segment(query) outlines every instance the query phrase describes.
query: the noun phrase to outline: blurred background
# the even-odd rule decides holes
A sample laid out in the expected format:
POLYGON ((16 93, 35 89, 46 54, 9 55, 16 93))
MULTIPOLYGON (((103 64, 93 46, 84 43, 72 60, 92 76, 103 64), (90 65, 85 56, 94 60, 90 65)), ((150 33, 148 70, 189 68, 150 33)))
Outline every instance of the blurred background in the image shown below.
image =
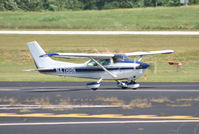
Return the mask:
MULTIPOLYGON (((180 31, 199 31, 199 0, 27 0, 0 0, 0 31, 86 31, 180 31)), ((170 49, 175 50, 174 54, 167 55, 145 56, 143 60, 151 65, 144 76, 137 81, 144 81, 193 82, 199 81, 199 43, 199 35, 59 35, 7 34, 0 34, 0 81, 89 81, 86 79, 72 78, 43 75, 36 72, 28 72, 22 71, 28 69, 35 69, 34 64, 28 49, 25 43, 35 40, 37 40, 47 53, 54 52, 71 52, 94 53, 98 52, 103 53, 122 53, 126 52, 159 50, 170 49), (174 62, 181 63, 181 66, 171 65, 167 62, 174 62)), ((66 60, 72 62, 85 62, 85 60, 66 60)))

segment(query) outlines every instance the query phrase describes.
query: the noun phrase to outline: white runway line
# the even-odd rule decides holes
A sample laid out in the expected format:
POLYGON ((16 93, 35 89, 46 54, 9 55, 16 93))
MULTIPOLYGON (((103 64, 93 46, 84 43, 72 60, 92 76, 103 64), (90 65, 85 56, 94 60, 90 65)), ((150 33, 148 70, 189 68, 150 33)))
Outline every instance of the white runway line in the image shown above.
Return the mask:
POLYGON ((123 89, 124 90, 118 89, 120 90, 115 89, 113 90, 104 90, 98 89, 97 92, 114 92, 112 91, 117 92, 199 92, 199 90, 188 90, 190 89, 185 90, 181 90, 175 89, 177 90, 173 89, 168 90, 162 89, 155 90, 147 89, 139 89, 135 90, 131 89, 127 90, 123 89))
POLYGON ((111 105, 23 105, 25 104, 19 105, 11 105, 7 104, 9 105, 0 105, 0 110, 16 110, 27 109, 31 110, 29 109, 51 109, 64 108, 68 109, 73 108, 71 109, 77 108, 75 109, 82 108, 116 108, 121 107, 123 106, 111 105))
MULTIPOLYGON (((109 90, 111 89, 106 90, 105 88, 107 87, 104 87, 104 89, 99 89, 95 91, 98 92, 199 92, 199 90, 195 89, 190 89, 192 90, 186 89, 181 90, 179 89, 144 89, 140 88, 136 90, 130 89, 116 89, 118 88, 114 89, 109 90)), ((12 88, 6 89, 0 89, 0 93, 2 90, 3 92, 7 91, 5 92, 9 91, 7 92, 14 91, 39 91, 43 92, 41 91, 46 91, 47 93, 47 91, 51 92, 52 90, 52 92, 57 91, 74 91, 72 90, 76 91, 76 89, 75 89, 76 87, 74 87, 70 89, 61 89, 59 88, 55 89, 51 89, 51 87, 48 88, 50 89, 42 89, 43 87, 40 89, 36 89, 38 88, 32 89, 27 89, 29 88, 22 89, 24 88, 19 89, 15 88, 11 89, 12 88)), ((80 91, 91 91, 88 89, 83 89, 80 91)))
POLYGON ((138 124, 155 123, 199 123, 199 120, 140 120, 142 121, 138 120, 136 122, 136 120, 134 121, 90 121, 74 122, 40 122, 24 123, 0 123, 0 126, 27 126, 44 125, 76 125, 97 124, 138 124))
POLYGON ((13 89, 9 88, 11 89, 0 89, 0 91, 20 91, 22 89, 13 89))
POLYGON ((58 35, 199 35, 199 31, 0 31, 0 34, 40 34, 56 35, 60 34, 58 35))

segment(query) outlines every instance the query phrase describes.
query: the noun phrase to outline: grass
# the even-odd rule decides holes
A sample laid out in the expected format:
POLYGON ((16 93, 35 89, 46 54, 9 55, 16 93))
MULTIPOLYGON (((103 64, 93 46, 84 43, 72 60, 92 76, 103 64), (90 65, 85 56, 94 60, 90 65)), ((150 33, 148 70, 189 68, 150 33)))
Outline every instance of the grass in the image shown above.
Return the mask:
MULTIPOLYGON (((1 103, 6 106, 1 107, 5 109, 3 110, 8 110, 9 108, 14 107, 18 108, 19 112, 26 113, 33 112, 32 110, 36 111, 38 108, 41 109, 46 110, 46 109, 54 111, 60 111, 71 110, 74 108, 79 108, 82 106, 94 106, 93 103, 97 103, 98 106, 102 105, 111 106, 115 106, 120 107, 124 109, 147 108, 154 108, 154 106, 158 104, 160 106, 164 106, 173 108, 180 107, 180 108, 191 107, 195 105, 199 100, 199 96, 190 98, 186 98, 178 97, 180 98, 170 99, 165 97, 151 98, 134 98, 130 100, 126 101, 125 101, 116 97, 108 97, 110 98, 104 97, 90 98, 75 98, 71 99, 70 97, 65 98, 58 96, 60 97, 56 99, 56 104, 51 104, 52 100, 48 97, 30 98, 26 98, 20 99, 13 97, 4 97, 0 98, 0 103, 1 103)), ((165 116, 165 113, 161 113, 162 116, 165 116)))
MULTIPOLYGON (((168 49, 172 49, 176 51, 174 54, 167 55, 145 56, 142 61, 145 62, 150 63, 151 67, 146 71, 145 77, 141 77, 138 81, 155 81, 182 82, 199 82, 199 69, 199 61, 198 57, 199 51, 199 36, 154 36, 144 35, 140 36, 132 35, 69 35, 0 35, 0 81, 89 81, 91 80, 77 78, 52 76, 40 74, 37 72, 28 72, 22 71, 28 69, 35 69, 34 64, 26 44, 28 42, 36 39, 39 43, 44 49, 47 53, 54 52, 96 52, 96 50, 102 53, 118 53, 140 51, 161 50, 168 49), (182 62, 182 70, 178 72, 176 66, 170 66, 167 61, 173 61, 182 62), (156 73, 154 69, 155 64, 157 68, 156 73)), ((86 60, 72 60, 66 60, 79 63, 86 60)))
POLYGON ((148 99, 133 99, 129 104, 124 106, 125 109, 139 108, 151 108, 152 106, 152 105, 149 101, 148 99))
POLYGON ((100 97, 98 98, 96 98, 95 101, 108 102, 112 103, 110 104, 113 105, 120 106, 124 105, 124 101, 115 97, 108 98, 100 97))
POLYGON ((189 104, 166 104, 167 107, 191 107, 193 105, 189 104))
POLYGON ((191 102, 195 101, 195 102, 199 101, 199 96, 195 98, 181 98, 175 100, 178 102, 191 102))
POLYGON ((170 102, 172 101, 167 98, 167 97, 164 97, 160 98, 154 98, 150 99, 150 102, 157 103, 161 103, 170 102))
POLYGON ((126 30, 124 31, 133 30, 199 30, 199 6, 189 6, 187 7, 183 6, 181 7, 171 7, 145 8, 125 9, 103 10, 72 11, 52 12, 45 11, 39 12, 24 12, 20 11, 14 12, 0 12, 0 29, 15 29, 17 30, 22 29, 29 30, 33 29, 54 30, 126 30))

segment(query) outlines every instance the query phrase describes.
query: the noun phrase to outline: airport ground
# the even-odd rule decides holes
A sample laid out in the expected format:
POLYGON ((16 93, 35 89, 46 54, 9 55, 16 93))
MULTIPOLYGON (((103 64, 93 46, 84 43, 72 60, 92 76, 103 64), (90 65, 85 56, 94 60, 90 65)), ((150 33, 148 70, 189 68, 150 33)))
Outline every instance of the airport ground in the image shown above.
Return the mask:
POLYGON ((32 12, 22 12, 24 11, 7 12, 5 11, 0 13, 0 29, 11 30, 70 30, 75 31, 73 30, 81 31, 83 30, 96 31, 100 30, 105 31, 144 31, 148 30, 153 31, 178 30, 176 31, 189 30, 194 31, 199 29, 199 23, 198 25, 199 15, 199 6, 198 5, 194 6, 169 7, 159 7, 153 8, 155 7, 145 8, 122 9, 104 10, 91 10, 69 11, 71 10, 64 11, 48 12, 50 11, 32 12))
MULTIPOLYGON (((167 55, 159 55, 147 56, 143 57, 142 62, 150 63, 150 68, 148 68, 145 74, 146 77, 142 77, 138 80, 146 82, 148 81, 159 82, 198 82, 199 80, 198 73, 199 75, 199 69, 198 71, 199 63, 198 57, 199 49, 198 44, 199 40, 198 35, 77 35, 19 35, 14 34, 8 35, 3 33, 0 37, 0 81, 78 81, 91 81, 87 79, 81 79, 66 77, 57 77, 39 74, 38 72, 26 72, 22 70, 35 69, 34 63, 32 59, 26 43, 36 39, 38 42, 47 53, 55 52, 78 53, 122 53, 140 51, 144 51, 165 50, 170 49, 175 51, 175 53, 167 55), (183 63, 181 67, 172 66, 168 64, 168 61, 173 61, 183 63)), ((89 59, 84 60, 76 59, 67 59, 63 61, 69 62, 84 63, 89 59)), ((54 60, 62 60, 64 59, 57 58, 54 60)), ((137 60, 140 57, 136 57, 137 60)))
POLYGON ((195 82, 185 83, 187 82, 166 82, 142 82, 140 88, 136 90, 126 89, 124 90, 117 87, 115 83, 109 82, 105 82, 97 91, 93 91, 86 88, 86 82, 0 82, 0 133, 4 134, 15 133, 28 133, 32 134, 41 133, 47 134, 62 133, 86 133, 90 134, 94 133, 99 134, 108 133, 113 134, 119 134, 123 133, 132 134, 132 133, 149 134, 159 133, 164 134, 199 134, 199 115, 198 111, 199 101, 199 83, 195 82))
MULTIPOLYGON (((143 61, 151 64, 151 68, 147 70, 146 77, 142 77, 139 81, 168 81, 167 83, 155 82, 141 82, 141 87, 137 90, 133 90, 129 89, 125 90, 116 87, 115 83, 106 82, 96 91, 91 91, 85 87, 86 82, 0 82, 0 133, 17 133, 15 134, 28 133, 32 134, 41 133, 51 134, 58 133, 94 133, 101 134, 105 133, 116 134, 126 133, 128 134, 137 133, 152 134, 156 133, 167 134, 186 134, 188 133, 199 134, 199 121, 198 104, 199 100, 198 57, 198 35, 187 36, 131 35, 64 35, 0 35, 1 45, 0 52, 0 81, 58 81, 89 81, 86 79, 82 79, 48 76, 43 75, 36 72, 24 72, 23 70, 34 68, 34 64, 25 43, 34 39, 37 39, 44 49, 48 52, 95 52, 94 47, 100 52, 119 52, 142 51, 167 49, 174 49, 176 53, 169 55, 162 55, 155 57, 148 56, 144 57, 143 61), (181 61, 183 64, 182 68, 178 68, 168 65, 168 60, 181 61), (153 69, 155 64, 157 64, 157 70, 153 69), (169 81, 182 81, 178 83, 169 81), (193 81, 188 83, 185 81, 193 81)), ((79 60, 78 63, 83 61, 79 60)), ((73 60, 68 61, 73 62, 73 60)))
MULTIPOLYGON (((113 83, 105 82, 98 91, 94 91, 88 90, 85 86, 86 82, 0 82, 0 134, 17 134, 26 133, 35 134, 42 133, 46 134, 63 133, 71 133, 104 134, 102 133, 119 134, 123 133, 128 134, 136 133, 141 134, 199 134, 199 117, 198 113, 199 91, 199 73, 198 69, 199 65, 198 56, 199 49, 198 44, 199 40, 198 35, 139 35, 35 35, 27 35, 5 34, 0 36, 0 81, 89 81, 86 79, 77 79, 42 75, 36 72, 24 72, 23 70, 35 68, 29 52, 26 43, 33 40, 37 40, 46 52, 84 52, 117 53, 169 49, 177 51, 171 55, 148 56, 144 57, 143 61, 148 63, 152 66, 146 71, 146 76, 141 78, 140 81, 168 81, 164 83, 155 82, 151 83, 143 82, 138 90, 121 90, 113 83), (168 65, 169 60, 173 61, 182 62, 183 66, 180 68, 168 65), (175 80, 175 84, 170 82, 175 80)), ((131 30, 192 30, 194 31, 198 29, 198 6, 189 6, 191 7, 169 8, 149 8, 129 10, 123 10, 72 12, 54 12, 52 17, 52 12, 12 12, 1 12, 1 29, 20 30, 28 29, 33 30, 49 29, 58 30, 122 30, 126 31, 131 30)), ((77 60, 78 63, 83 61, 77 60)))

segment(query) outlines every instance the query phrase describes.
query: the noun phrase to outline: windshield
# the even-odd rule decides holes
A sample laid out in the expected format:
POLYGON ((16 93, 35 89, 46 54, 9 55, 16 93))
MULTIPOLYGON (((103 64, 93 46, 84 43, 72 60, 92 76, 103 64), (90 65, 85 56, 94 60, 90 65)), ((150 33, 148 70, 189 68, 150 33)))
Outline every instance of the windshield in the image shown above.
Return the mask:
MULTIPOLYGON (((96 60, 103 66, 105 66, 110 64, 110 59, 99 59, 101 60, 96 60)), ((88 66, 97 66, 97 63, 95 61, 91 60, 90 61, 88 64, 88 66)))
POLYGON ((130 60, 129 57, 123 54, 115 54, 115 56, 113 58, 114 63, 124 61, 129 61, 130 60))

